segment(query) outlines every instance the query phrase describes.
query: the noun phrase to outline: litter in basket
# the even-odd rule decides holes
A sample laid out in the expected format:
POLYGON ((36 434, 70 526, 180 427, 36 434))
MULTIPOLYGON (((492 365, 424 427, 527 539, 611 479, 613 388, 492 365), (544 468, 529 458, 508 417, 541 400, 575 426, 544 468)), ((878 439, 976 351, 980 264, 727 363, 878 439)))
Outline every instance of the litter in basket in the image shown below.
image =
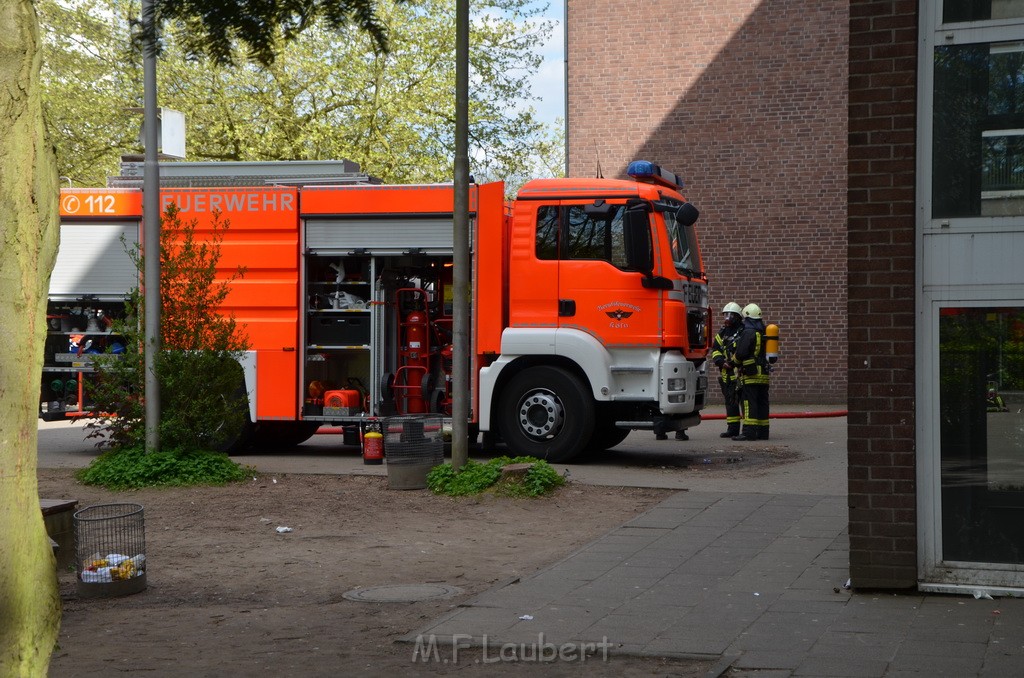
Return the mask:
POLYGON ((145 555, 140 554, 130 557, 120 554, 109 554, 102 558, 95 554, 93 558, 83 565, 81 577, 83 582, 94 583, 106 583, 126 580, 144 573, 145 569, 145 555))
POLYGON ((75 531, 75 549, 78 572, 78 592, 82 596, 110 597, 136 593, 146 588, 147 565, 146 561, 143 506, 136 504, 103 504, 85 508, 75 512, 73 519, 75 531))

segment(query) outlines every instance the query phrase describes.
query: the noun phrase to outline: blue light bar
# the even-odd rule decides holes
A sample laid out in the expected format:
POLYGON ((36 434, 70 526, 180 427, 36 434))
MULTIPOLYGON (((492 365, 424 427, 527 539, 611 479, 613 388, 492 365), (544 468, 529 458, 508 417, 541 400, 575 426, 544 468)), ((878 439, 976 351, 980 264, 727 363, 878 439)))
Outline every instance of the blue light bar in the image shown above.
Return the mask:
POLYGON ((678 176, 673 173, 663 169, 658 165, 649 161, 639 160, 630 163, 627 169, 627 174, 635 180, 659 184, 674 189, 681 189, 684 185, 682 180, 678 176))

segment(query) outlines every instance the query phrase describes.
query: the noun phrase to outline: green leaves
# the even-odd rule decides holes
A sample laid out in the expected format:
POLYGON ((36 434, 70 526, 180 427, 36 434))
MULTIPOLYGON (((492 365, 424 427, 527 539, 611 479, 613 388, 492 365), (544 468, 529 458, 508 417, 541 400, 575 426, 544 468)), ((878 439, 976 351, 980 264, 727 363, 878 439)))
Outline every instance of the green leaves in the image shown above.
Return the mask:
POLYGON ((469 460, 458 472, 448 463, 435 467, 427 474, 427 487, 436 494, 443 494, 451 496, 462 496, 481 493, 489 490, 493 487, 497 493, 506 496, 537 497, 563 484, 565 480, 545 461, 530 457, 514 457, 501 456, 482 464, 469 460), (532 466, 522 477, 502 481, 502 468, 511 464, 531 464, 532 466))
MULTIPOLYGON (((202 450, 214 451, 227 448, 245 427, 248 409, 241 366, 238 361, 249 342, 232 317, 221 314, 219 308, 229 291, 228 284, 245 273, 240 269, 227 276, 217 273, 223 234, 230 224, 215 217, 206 238, 196 239, 197 222, 182 223, 174 204, 164 214, 161 227, 161 335, 164 348, 156 354, 156 370, 160 387, 161 413, 159 435, 161 449, 202 450)), ((98 356, 94 362, 97 377, 92 383, 91 397, 103 416, 88 424, 90 435, 117 448, 141 445, 145 437, 145 375, 141 350, 145 342, 141 297, 136 288, 126 306, 125 317, 115 320, 112 330, 123 338, 124 354, 98 356)), ((144 263, 136 250, 131 253, 140 272, 144 263)))
MULTIPOLYGON (((452 180, 454 139, 454 46, 455 0, 380 1, 374 4, 374 17, 389 35, 390 52, 380 52, 374 36, 363 31, 339 31, 322 11, 313 12, 294 28, 303 30, 294 40, 274 42, 277 56, 268 66, 248 60, 236 50, 234 67, 217 66, 190 56, 189 33, 167 25, 157 72, 160 105, 185 112, 189 161, 223 161, 350 159, 386 183, 444 182, 452 180)), ((106 176, 118 173, 121 155, 142 153, 137 134, 141 117, 126 110, 142 103, 141 59, 128 38, 138 7, 127 0, 40 0, 45 43, 44 80, 61 173, 82 185, 103 186, 106 176)), ((474 2, 471 31, 470 168, 477 181, 512 178, 512 184, 549 167, 561 175, 563 137, 537 120, 535 110, 520 108, 520 101, 531 99, 530 78, 541 64, 540 48, 553 28, 522 0, 481 0, 474 2)))
POLYGON ((223 454, 190 450, 170 449, 148 454, 141 445, 109 451, 101 455, 87 467, 78 471, 75 476, 84 484, 99 485, 114 490, 120 490, 159 486, 221 485, 242 480, 248 475, 247 470, 231 460, 223 454))

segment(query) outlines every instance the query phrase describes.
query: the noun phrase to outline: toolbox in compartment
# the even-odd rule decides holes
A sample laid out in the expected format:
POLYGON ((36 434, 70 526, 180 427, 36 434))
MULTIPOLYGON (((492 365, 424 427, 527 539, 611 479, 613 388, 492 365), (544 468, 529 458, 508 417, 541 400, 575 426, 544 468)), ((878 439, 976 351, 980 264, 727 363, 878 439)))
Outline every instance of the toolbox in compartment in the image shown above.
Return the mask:
POLYGON ((319 313, 309 318, 308 344, 322 346, 360 346, 370 344, 370 321, 369 314, 341 313, 319 313))

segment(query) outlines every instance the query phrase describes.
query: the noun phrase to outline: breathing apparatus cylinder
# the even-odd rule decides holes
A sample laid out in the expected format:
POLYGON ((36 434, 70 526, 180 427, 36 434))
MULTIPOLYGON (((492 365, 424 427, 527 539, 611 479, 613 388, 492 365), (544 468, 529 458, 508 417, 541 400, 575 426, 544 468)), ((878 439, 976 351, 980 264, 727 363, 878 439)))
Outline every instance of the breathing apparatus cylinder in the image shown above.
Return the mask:
POLYGON ((775 324, 768 324, 765 329, 765 353, 769 364, 773 364, 778 361, 779 338, 779 326, 775 324))

